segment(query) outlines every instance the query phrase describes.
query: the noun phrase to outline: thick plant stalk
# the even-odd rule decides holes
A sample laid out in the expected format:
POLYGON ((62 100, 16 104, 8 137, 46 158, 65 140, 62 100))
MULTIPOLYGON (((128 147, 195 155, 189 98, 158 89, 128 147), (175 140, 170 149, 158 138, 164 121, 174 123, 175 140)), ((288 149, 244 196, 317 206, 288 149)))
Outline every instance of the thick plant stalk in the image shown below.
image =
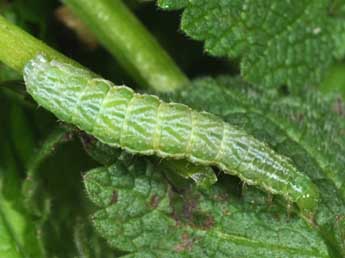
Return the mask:
POLYGON ((303 212, 313 212, 317 206, 319 196, 317 187, 311 182, 310 178, 300 172, 292 165, 288 159, 276 153, 266 145, 252 137, 245 132, 225 122, 210 113, 194 111, 187 106, 175 103, 166 103, 154 96, 136 94, 129 88, 123 86, 119 87, 115 86, 110 82, 96 77, 87 71, 68 64, 48 60, 42 56, 38 56, 26 65, 24 72, 24 78, 28 91, 38 103, 55 114, 61 120, 75 125, 108 145, 120 147, 130 152, 145 155, 156 155, 163 158, 187 159, 191 162, 204 165, 215 165, 227 173, 237 175, 246 183, 256 185, 271 193, 283 195, 286 199, 297 203, 303 212))
POLYGON ((0 14, 0 60, 5 64, 20 73, 22 72, 24 66, 29 60, 33 58, 38 54, 43 54, 51 58, 76 65, 80 66, 78 63, 67 57, 63 55, 57 51, 51 48, 41 41, 35 38, 26 32, 10 22, 2 16, 0 14))
POLYGON ((63 0, 72 10, 76 14, 85 22, 104 46, 124 67, 140 85, 145 85, 150 88, 152 88, 158 92, 172 92, 186 84, 188 81, 187 77, 183 74, 174 62, 142 24, 120 0, 99 0, 95 1, 83 0, 63 0))

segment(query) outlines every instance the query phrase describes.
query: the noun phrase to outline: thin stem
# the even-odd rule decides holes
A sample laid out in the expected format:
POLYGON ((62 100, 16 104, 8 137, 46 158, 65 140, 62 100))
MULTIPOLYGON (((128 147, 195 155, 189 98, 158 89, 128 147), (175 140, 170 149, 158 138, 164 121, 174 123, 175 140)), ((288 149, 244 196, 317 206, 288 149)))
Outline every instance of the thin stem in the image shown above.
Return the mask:
POLYGON ((12 68, 21 74, 24 66, 27 62, 33 58, 38 54, 43 54, 50 58, 80 66, 79 64, 51 48, 41 41, 35 38, 29 34, 10 22, 2 16, 0 14, 0 61, 12 68))
POLYGON ((63 0, 72 10, 76 14, 85 22, 104 46, 122 65, 138 83, 149 87, 159 92, 169 92, 174 91, 187 83, 188 79, 180 70, 170 57, 142 24, 120 0, 100 0, 96 1, 82 0, 63 0))
POLYGON ((24 194, 24 204, 29 211, 33 214, 37 216, 42 216, 49 212, 49 205, 44 203, 42 206, 38 206, 34 200, 37 196, 38 181, 37 180, 40 167, 45 160, 55 152, 56 146, 72 139, 69 135, 71 133, 71 129, 61 128, 63 127, 56 127, 53 131, 44 141, 37 151, 32 157, 27 165, 27 169, 26 173, 27 177, 22 186, 22 191, 24 194))

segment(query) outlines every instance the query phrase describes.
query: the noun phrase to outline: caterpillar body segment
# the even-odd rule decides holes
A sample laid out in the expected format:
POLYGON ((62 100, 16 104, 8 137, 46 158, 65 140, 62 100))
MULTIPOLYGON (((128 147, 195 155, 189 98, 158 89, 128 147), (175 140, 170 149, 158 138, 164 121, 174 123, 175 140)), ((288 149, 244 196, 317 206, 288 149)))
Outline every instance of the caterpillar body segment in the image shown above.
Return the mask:
POLYGON ((227 173, 239 176, 246 183, 259 186, 269 192, 282 195, 289 200, 297 203, 301 210, 312 211, 317 205, 319 195, 316 187, 307 176, 298 171, 287 158, 277 154, 265 144, 259 141, 242 130, 226 123, 218 117, 206 112, 198 112, 183 104, 163 102, 155 96, 138 94, 128 87, 114 85, 109 81, 97 78, 89 72, 71 65, 48 60, 42 56, 38 56, 27 64, 24 69, 24 77, 27 89, 32 96, 40 105, 54 113, 61 120, 75 125, 108 145, 120 147, 130 152, 146 155, 155 155, 166 158, 186 159, 194 163, 217 166, 227 173))

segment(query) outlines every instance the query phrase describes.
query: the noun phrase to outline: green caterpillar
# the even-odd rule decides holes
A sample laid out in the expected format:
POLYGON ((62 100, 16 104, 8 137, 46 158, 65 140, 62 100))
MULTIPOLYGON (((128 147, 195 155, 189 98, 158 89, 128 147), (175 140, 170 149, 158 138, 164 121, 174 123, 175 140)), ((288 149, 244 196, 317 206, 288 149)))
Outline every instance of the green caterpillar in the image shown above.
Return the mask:
POLYGON ((271 193, 283 195, 287 200, 297 203, 301 210, 311 212, 316 208, 319 197, 318 190, 308 177, 297 170, 288 159, 277 154, 265 144, 257 140, 243 131, 225 122, 218 117, 206 112, 196 112, 184 104, 162 102, 157 96, 137 94, 127 87, 121 86, 115 86, 109 81, 97 77, 89 71, 66 64, 48 60, 43 56, 39 55, 24 67, 24 78, 27 90, 40 105, 54 113, 61 120, 75 125, 108 145, 120 147, 132 153, 147 155, 155 155, 164 158, 186 159, 194 163, 206 165, 216 165, 226 173, 239 176, 245 183, 258 186, 271 193))

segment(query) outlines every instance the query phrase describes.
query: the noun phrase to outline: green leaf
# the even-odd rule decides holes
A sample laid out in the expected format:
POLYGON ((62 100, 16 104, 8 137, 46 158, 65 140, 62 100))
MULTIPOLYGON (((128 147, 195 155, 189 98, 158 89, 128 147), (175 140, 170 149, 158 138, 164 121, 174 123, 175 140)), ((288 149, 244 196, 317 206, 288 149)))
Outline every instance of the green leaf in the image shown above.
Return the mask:
POLYGON ((332 0, 330 7, 329 13, 333 16, 332 23, 333 29, 334 27, 333 39, 335 43, 335 56, 340 59, 340 58, 344 57, 345 53, 345 2, 342 0, 332 0))
POLYGON ((18 182, 18 171, 15 164, 14 158, 10 152, 8 144, 2 140, 3 145, 0 153, 5 160, 1 160, 2 163, 0 167, 0 246, 0 257, 23 258, 36 258, 43 257, 42 251, 38 240, 36 228, 30 215, 26 213, 23 208, 22 199, 18 182))
POLYGON ((0 255, 3 257, 9 257, 16 258, 23 257, 18 250, 15 242, 13 241, 11 233, 8 228, 5 220, 3 218, 1 213, 0 220, 0 230, 1 234, 0 239, 0 247, 1 245, 0 255))
POLYGON ((174 10, 186 7, 188 4, 188 0, 157 0, 158 4, 161 8, 167 9, 174 10))
POLYGON ((345 23, 344 18, 335 18, 333 22, 334 30, 335 31, 333 34, 333 39, 335 43, 334 53, 336 57, 336 58, 340 59, 345 56, 345 23))
POLYGON ((325 79, 322 83, 320 89, 323 93, 332 94, 337 93, 341 94, 344 99, 345 97, 345 79, 344 74, 345 68, 345 64, 341 63, 337 63, 330 68, 327 75, 325 79))
MULTIPOLYGON (((16 151, 16 144, 12 137, 9 122, 21 118, 20 106, 16 108, 16 112, 10 112, 13 107, 7 100, 0 95, 0 108, 1 112, 0 121, 0 143, 1 141, 0 150, 0 257, 27 258, 39 258, 44 257, 40 242, 38 236, 38 232, 32 216, 24 210, 23 196, 20 190, 21 178, 21 169, 23 165, 20 161, 26 151, 16 151)), ((22 121, 23 128, 28 128, 27 121, 22 121)), ((27 137, 32 136, 28 133, 27 137)), ((29 142, 34 139, 30 139, 29 142)))
POLYGON ((319 188, 321 196, 320 206, 315 216, 315 223, 319 225, 320 232, 331 248, 339 256, 345 256, 344 233, 344 225, 338 221, 345 220, 345 176, 343 172, 345 161, 345 141, 344 134, 345 130, 344 109, 343 100, 337 96, 322 96, 316 92, 310 92, 306 90, 300 97, 287 95, 282 91, 263 91, 258 87, 245 83, 239 78, 223 77, 215 79, 206 78, 195 81, 193 87, 180 92, 173 100, 182 101, 196 109, 209 111, 221 116, 227 121, 244 129, 249 133, 268 144, 279 153, 289 157, 299 170, 307 174, 319 188))
POLYGON ((340 45, 345 34, 343 28, 344 20, 339 18, 336 22, 329 14, 329 0, 266 0, 262 1, 252 0, 216 0, 212 1, 204 0, 195 1, 167 0, 161 0, 157 2, 160 7, 167 9, 185 8, 182 17, 181 27, 186 34, 194 39, 205 41, 205 50, 212 55, 222 57, 241 58, 241 73, 246 80, 264 86, 270 87, 285 84, 292 88, 296 88, 306 84, 319 83, 325 71, 331 63, 334 56, 342 56, 344 47, 340 45))
POLYGON ((46 257, 73 258, 77 257, 94 258, 113 257, 115 253, 108 248, 89 225, 88 215, 90 212, 91 208, 85 197, 81 182, 81 172, 89 169, 95 165, 84 153, 80 145, 75 141, 65 141, 71 140, 70 131, 58 128, 49 135, 37 152, 37 157, 33 159, 28 171, 29 176, 25 182, 23 187, 27 209, 36 216, 36 224, 40 231, 40 235, 43 246, 46 252, 46 257))
MULTIPOLYGON (((81 217, 78 217, 75 224, 74 228, 73 237, 74 243, 76 247, 77 252, 76 253, 78 258, 105 258, 118 257, 118 253, 111 250, 104 240, 100 238, 94 229, 89 221, 85 221, 85 218, 81 217)), ((61 256, 64 257, 66 256, 61 256)))
POLYGON ((25 197, 24 200, 27 209, 33 214, 37 216, 42 217, 48 216, 50 209, 50 201, 45 191, 43 191, 39 184, 40 184, 39 175, 41 166, 49 157, 53 155, 57 147, 63 143, 72 139, 69 135, 71 132, 63 128, 57 127, 48 136, 34 154, 28 163, 26 167, 26 179, 22 185, 22 190, 25 197))
POLYGON ((136 159, 123 157, 112 166, 91 170, 84 178, 87 192, 90 198, 100 209, 93 216, 93 221, 97 230, 107 241, 113 247, 129 253, 126 257, 329 257, 327 248, 318 234, 302 220, 295 217, 288 218, 286 212, 279 212, 274 206, 271 211, 267 213, 266 205, 260 207, 256 204, 244 203, 237 197, 229 193, 227 186, 217 185, 210 190, 201 191, 191 187, 182 194, 175 193, 159 172, 159 169, 146 159, 136 159))

